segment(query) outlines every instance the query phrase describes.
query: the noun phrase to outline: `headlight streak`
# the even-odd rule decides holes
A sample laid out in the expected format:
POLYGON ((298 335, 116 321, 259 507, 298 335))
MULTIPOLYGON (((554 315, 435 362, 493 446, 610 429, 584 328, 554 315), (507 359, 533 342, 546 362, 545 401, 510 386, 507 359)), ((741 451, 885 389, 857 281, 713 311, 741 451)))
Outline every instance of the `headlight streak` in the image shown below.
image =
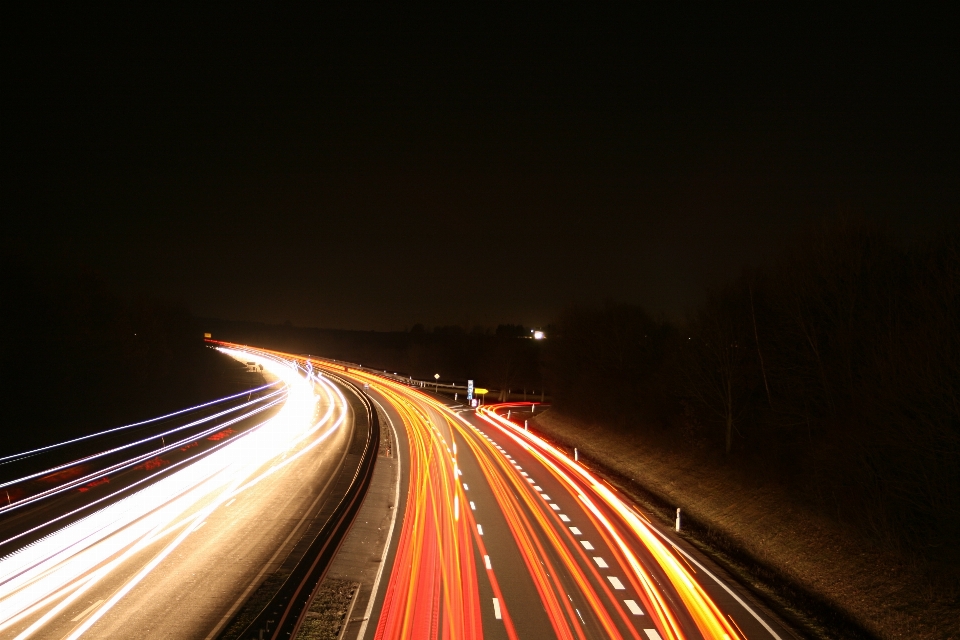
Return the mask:
POLYGON ((284 401, 286 390, 281 390, 255 401, 247 403, 204 419, 146 439, 96 454, 56 467, 0 485, 0 489, 46 475, 148 442, 197 425, 246 407, 257 404, 276 395, 281 396, 248 412, 183 439, 91 473, 68 481, 45 491, 31 495, 9 505, 0 506, 0 515, 53 495, 78 487, 100 478, 123 470, 194 441, 208 436, 228 426, 235 424, 274 406, 284 401))
POLYGON ((230 441, 217 444, 216 451, 145 488, 0 560, 0 631, 20 622, 60 599, 64 598, 20 634, 24 638, 34 633, 122 563, 151 544, 185 526, 184 530, 69 636, 77 638, 132 589, 220 505, 284 467, 320 444, 342 425, 346 415, 346 400, 330 382, 312 375, 304 379, 295 367, 264 355, 264 365, 286 380, 290 389, 286 405, 270 420, 230 441), (314 382, 328 399, 328 410, 318 422, 312 421, 316 400, 313 389, 314 382), (266 469, 261 468, 270 461, 300 444, 299 450, 266 469), (187 516, 182 515, 199 505, 201 511, 187 516), (329 426, 321 434, 316 433, 325 423, 329 426))
MULTIPOLYGON (((235 438, 220 443, 203 452, 194 455, 186 459, 173 463, 167 467, 135 482, 114 493, 99 498, 78 508, 18 534, 0 542, 0 545, 5 545, 20 538, 52 525, 60 521, 87 510, 96 505, 109 500, 120 494, 129 492, 135 487, 146 484, 158 476, 166 474, 176 467, 185 466, 208 455, 213 452, 230 444, 235 440, 235 438)), ((238 435, 238 437, 260 428, 269 423, 269 419, 238 435)), ((36 544, 39 540, 30 545, 36 544)))
POLYGON ((279 380, 253 389, 198 405, 144 421, 114 428, 54 444, 0 458, 0 465, 16 460, 38 454, 42 452, 124 430, 142 426, 211 406, 266 389, 281 383, 283 381, 279 380))
POLYGON ((706 637, 726 640, 739 637, 701 586, 678 560, 670 549, 659 540, 631 509, 598 479, 547 442, 498 415, 490 408, 484 408, 479 415, 518 441, 532 445, 530 449, 555 475, 578 495, 600 526, 610 537, 634 570, 637 579, 649 590, 647 595, 654 595, 665 621, 669 622, 670 630, 664 629, 667 633, 674 632, 679 639, 683 636, 669 608, 653 587, 652 581, 631 549, 610 521, 586 495, 583 490, 560 466, 580 477, 602 502, 614 511, 625 525, 654 557, 663 570, 702 634, 706 637))

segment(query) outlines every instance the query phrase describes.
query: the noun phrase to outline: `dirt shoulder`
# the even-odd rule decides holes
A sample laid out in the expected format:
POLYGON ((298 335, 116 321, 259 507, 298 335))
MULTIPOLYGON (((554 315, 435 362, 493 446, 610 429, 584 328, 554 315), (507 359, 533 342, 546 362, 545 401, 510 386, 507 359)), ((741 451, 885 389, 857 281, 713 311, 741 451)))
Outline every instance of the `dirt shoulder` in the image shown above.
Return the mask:
POLYGON ((745 486, 730 469, 646 447, 634 438, 548 410, 536 416, 531 425, 559 444, 578 448, 582 457, 608 470, 612 479, 664 522, 672 522, 673 509, 681 507, 690 526, 684 535, 765 598, 776 611, 805 634, 823 638, 865 637, 931 639, 960 638, 960 599, 955 591, 936 586, 912 563, 858 540, 835 524, 811 512, 779 486, 745 486))

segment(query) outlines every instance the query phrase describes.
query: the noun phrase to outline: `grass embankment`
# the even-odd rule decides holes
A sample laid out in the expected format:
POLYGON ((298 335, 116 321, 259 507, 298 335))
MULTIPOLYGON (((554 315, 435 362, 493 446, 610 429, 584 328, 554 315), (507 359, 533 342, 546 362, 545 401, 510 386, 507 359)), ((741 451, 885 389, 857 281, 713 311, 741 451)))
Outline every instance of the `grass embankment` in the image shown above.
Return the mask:
POLYGON ((686 521, 696 525, 686 536, 759 593, 792 624, 813 637, 840 638, 862 635, 857 626, 878 637, 925 639, 960 638, 959 602, 957 589, 934 583, 912 559, 883 551, 810 510, 777 485, 750 485, 739 478, 736 469, 719 461, 694 454, 686 457, 645 446, 636 439, 598 425, 569 418, 551 410, 536 416, 533 426, 557 443, 579 449, 581 455, 602 465, 619 485, 667 524, 672 522, 673 508, 682 507, 686 521))

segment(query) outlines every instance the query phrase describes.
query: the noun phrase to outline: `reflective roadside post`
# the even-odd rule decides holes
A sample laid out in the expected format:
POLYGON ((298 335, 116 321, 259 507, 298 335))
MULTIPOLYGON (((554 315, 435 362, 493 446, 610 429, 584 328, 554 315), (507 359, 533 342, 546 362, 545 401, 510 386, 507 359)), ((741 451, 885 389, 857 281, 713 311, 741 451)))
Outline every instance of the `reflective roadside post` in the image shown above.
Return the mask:
POLYGON ((436 379, 435 388, 435 393, 438 393, 438 381, 440 376, 438 372, 437 374, 434 375, 435 381, 436 379))
POLYGON ((681 527, 681 509, 677 507, 676 518, 676 523, 675 528, 677 532, 679 532, 681 527))

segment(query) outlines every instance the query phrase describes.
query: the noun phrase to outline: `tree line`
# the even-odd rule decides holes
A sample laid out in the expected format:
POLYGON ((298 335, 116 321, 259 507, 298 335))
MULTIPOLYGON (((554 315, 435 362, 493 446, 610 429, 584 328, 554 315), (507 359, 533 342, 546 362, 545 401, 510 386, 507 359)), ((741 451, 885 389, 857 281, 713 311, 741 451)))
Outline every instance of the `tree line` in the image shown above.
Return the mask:
POLYGON ((501 391, 542 393, 544 382, 542 367, 541 342, 531 339, 531 330, 519 324, 500 324, 496 328, 476 327, 469 330, 458 325, 442 325, 429 329, 421 324, 414 325, 407 331, 381 332, 314 328, 206 318, 202 323, 216 338, 296 353, 309 354, 346 361, 423 380, 433 380, 435 374, 440 374, 440 382, 462 384, 471 378, 477 385, 496 390, 495 399, 501 391))
POLYGON ((3 393, 0 398, 0 454, 6 454, 151 417, 242 390, 250 381, 239 364, 205 347, 200 327, 185 308, 153 299, 124 296, 111 289, 97 273, 80 268, 69 271, 46 270, 22 262, 6 260, 0 264, 0 357, 3 393))
POLYGON ((719 289, 685 322, 658 321, 639 307, 612 303, 601 309, 572 308, 563 315, 545 366, 558 410, 609 425, 646 442, 680 454, 699 455, 736 468, 750 482, 779 482, 823 513, 891 547, 918 552, 955 571, 960 563, 960 420, 960 234, 954 231, 908 245, 881 228, 843 223, 806 234, 773 265, 748 271, 719 289))

